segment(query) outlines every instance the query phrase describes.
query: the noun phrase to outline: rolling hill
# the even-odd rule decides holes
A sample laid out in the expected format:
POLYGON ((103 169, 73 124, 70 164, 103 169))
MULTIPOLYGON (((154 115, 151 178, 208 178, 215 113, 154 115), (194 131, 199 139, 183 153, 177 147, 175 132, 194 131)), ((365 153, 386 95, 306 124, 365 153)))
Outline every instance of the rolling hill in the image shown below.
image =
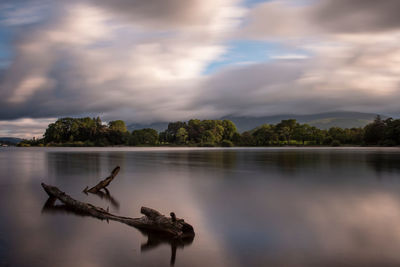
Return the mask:
MULTIPOLYGON (((296 119, 300 123, 304 124, 305 123, 318 128, 323 129, 328 129, 331 127, 350 128, 357 127, 363 127, 374 120, 377 114, 368 113, 352 112, 332 112, 328 113, 324 113, 305 115, 297 115, 291 114, 260 117, 226 117, 226 119, 230 119, 235 123, 237 127, 239 132, 250 130, 254 128, 263 124, 274 124, 278 123, 282 120, 291 119, 296 119)), ((386 118, 386 116, 382 116, 382 118, 386 118)))
MULTIPOLYGON (((289 114, 259 117, 245 116, 227 116, 220 119, 227 119, 233 121, 237 127, 239 132, 250 130, 263 124, 274 124, 278 123, 282 120, 289 119, 295 119, 300 123, 306 123, 321 129, 327 129, 331 127, 351 128, 356 127, 363 127, 367 124, 373 121, 377 114, 356 112, 331 112, 327 113, 323 113, 304 115, 289 114)), ((168 126, 168 122, 159 122, 155 123, 147 124, 133 123, 128 125, 128 129, 131 131, 146 128, 152 128, 160 132, 165 130, 168 126)), ((382 116, 382 118, 386 118, 386 116, 382 116)))

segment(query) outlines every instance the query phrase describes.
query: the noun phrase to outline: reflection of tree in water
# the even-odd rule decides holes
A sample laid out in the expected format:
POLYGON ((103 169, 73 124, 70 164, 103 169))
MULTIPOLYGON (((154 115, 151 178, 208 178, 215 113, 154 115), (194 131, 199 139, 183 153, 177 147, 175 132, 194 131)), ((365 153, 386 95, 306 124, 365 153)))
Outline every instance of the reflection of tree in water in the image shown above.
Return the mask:
POLYGON ((100 157, 99 153, 86 153, 82 152, 78 153, 72 152, 50 152, 46 154, 47 159, 47 163, 49 170, 49 174, 53 177, 63 177, 67 175, 93 176, 99 176, 101 167, 100 157))
POLYGON ((164 153, 160 153, 156 155, 160 161, 166 162, 170 165, 187 168, 188 167, 195 167, 193 168, 202 167, 214 167, 224 169, 231 169, 236 167, 237 163, 237 151, 219 151, 213 150, 209 151, 205 150, 203 151, 177 151, 164 153))
POLYGON ((400 155, 396 153, 369 153, 371 154, 367 154, 366 161, 368 166, 370 167, 378 174, 385 173, 383 172, 390 173, 400 173, 400 155))
POLYGON ((243 159, 247 164, 253 165, 257 165, 253 167, 265 169, 264 168, 281 172, 285 174, 296 174, 300 168, 321 168, 321 164, 327 159, 321 157, 321 155, 316 153, 306 153, 297 151, 293 152, 293 151, 278 152, 274 151, 275 152, 267 153, 263 152, 257 153, 247 153, 243 159))
POLYGON ((275 151, 267 152, 263 151, 251 153, 243 154, 241 160, 247 168, 259 169, 268 171, 268 173, 275 172, 284 174, 285 177, 293 177, 298 174, 303 173, 308 173, 315 174, 316 170, 322 173, 330 172, 332 173, 351 168, 354 169, 364 169, 365 167, 366 157, 364 153, 349 153, 346 151, 306 151, 297 150, 293 151, 275 151))
POLYGON ((126 165, 125 163, 127 159, 127 153, 122 151, 115 151, 111 152, 100 152, 105 154, 101 155, 103 154, 100 154, 105 161, 102 165, 103 166, 107 169, 111 169, 115 166, 120 166, 123 170, 126 169, 125 166, 126 165))
MULTIPOLYGON (((177 248, 182 248, 185 246, 191 245, 195 237, 193 236, 182 238, 171 237, 159 232, 148 230, 140 229, 136 228, 144 235, 148 238, 147 242, 141 245, 141 252, 148 251, 154 249, 163 244, 168 244, 171 248, 171 252, 170 265, 172 266, 175 264, 177 248)), ((45 203, 42 208, 42 213, 53 214, 65 213, 66 214, 72 214, 76 216, 85 217, 91 217, 102 220, 98 218, 90 215, 86 212, 82 212, 69 206, 62 204, 55 204, 57 198, 49 197, 45 203)))
POLYGON ((223 169, 232 169, 236 167, 237 163, 237 152, 235 151, 209 151, 205 153, 203 153, 203 155, 205 163, 210 165, 213 167, 217 167, 223 169))
POLYGON ((93 152, 67 152, 64 151, 60 152, 52 152, 46 153, 48 170, 49 176, 53 177, 78 176, 88 178, 92 178, 101 176, 102 170, 108 170, 119 164, 124 169, 126 153, 120 152, 107 152, 103 151, 93 152))

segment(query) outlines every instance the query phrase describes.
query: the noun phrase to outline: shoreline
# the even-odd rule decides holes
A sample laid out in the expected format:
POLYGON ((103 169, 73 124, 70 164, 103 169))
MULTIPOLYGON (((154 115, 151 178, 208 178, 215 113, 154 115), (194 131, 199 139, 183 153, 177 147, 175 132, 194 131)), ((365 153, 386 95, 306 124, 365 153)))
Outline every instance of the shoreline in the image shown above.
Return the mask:
POLYGON ((213 147, 209 146, 15 146, 1 147, 5 149, 10 148, 88 148, 105 149, 109 148, 118 149, 118 148, 125 149, 130 149, 128 148, 137 149, 211 149, 209 150, 216 149, 339 149, 343 148, 366 149, 377 149, 381 148, 390 149, 400 149, 400 146, 355 146, 349 145, 347 146, 343 145, 341 146, 234 146, 230 147, 214 146, 213 147))

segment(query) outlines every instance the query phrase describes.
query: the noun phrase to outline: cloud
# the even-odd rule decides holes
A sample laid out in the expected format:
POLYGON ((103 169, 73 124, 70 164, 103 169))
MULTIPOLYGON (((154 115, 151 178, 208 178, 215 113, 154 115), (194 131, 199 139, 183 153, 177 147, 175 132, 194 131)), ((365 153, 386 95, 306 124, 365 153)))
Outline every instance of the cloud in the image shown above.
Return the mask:
POLYGON ((400 28, 400 19, 397 13, 400 8, 400 2, 396 0, 379 1, 369 0, 326 0, 297 2, 288 0, 274 0, 276 1, 265 2, 258 5, 251 9, 244 25, 241 35, 254 38, 265 39, 283 38, 292 39, 300 39, 304 40, 310 38, 320 35, 343 34, 348 33, 378 33, 396 31, 400 28))
MULTIPOLYGON (((207 9, 211 5, 216 11, 202 14, 207 17, 202 25, 183 16, 180 22, 182 28, 174 26, 179 18, 174 16, 174 21, 169 23, 170 16, 157 18, 169 26, 171 30, 142 28, 146 22, 132 22, 102 2, 95 6, 88 1, 81 3, 72 2, 60 17, 51 17, 47 23, 22 31, 14 46, 16 55, 11 65, 3 74, 0 93, 2 106, 0 119, 13 119, 23 117, 48 117, 85 114, 104 114, 106 119, 119 118, 141 121, 152 119, 171 119, 189 108, 188 104, 193 93, 191 88, 208 64, 224 52, 225 48, 221 43, 221 36, 235 25, 240 18, 240 9, 235 7, 235 1, 222 1, 191 1, 194 9, 207 9), (230 4, 231 8, 223 8, 230 4)), ((133 7, 137 6, 149 12, 149 16, 157 17, 157 12, 161 12, 138 2, 132 2, 133 7)), ((174 12, 185 12, 177 2, 170 1, 174 12)), ((124 0, 115 4, 128 4, 124 0)))
POLYGON ((308 58, 308 56, 304 54, 283 54, 281 55, 275 55, 270 58, 275 59, 287 59, 285 60, 292 59, 304 59, 308 58))
MULTIPOLYGON (((340 1, 323 0, 319 1, 298 2, 281 0, 262 3, 251 9, 244 25, 237 33, 237 38, 280 42, 282 46, 291 48, 295 51, 303 51, 308 60, 299 60, 296 67, 282 64, 282 60, 287 57, 273 56, 276 60, 264 65, 252 66, 252 75, 248 70, 224 72, 222 80, 217 78, 217 87, 221 87, 224 79, 226 84, 225 95, 231 90, 236 91, 236 84, 240 84, 244 91, 241 96, 237 96, 237 101, 241 106, 241 110, 230 109, 236 114, 245 113, 249 114, 306 113, 340 110, 352 110, 395 114, 399 112, 396 102, 400 100, 399 56, 400 26, 398 16, 392 11, 399 7, 399 1, 340 1), (258 84, 254 85, 252 81, 257 72, 264 73, 264 79, 257 78, 258 84), (236 81, 236 77, 250 82, 246 85, 236 81), (285 80, 277 86, 275 81, 279 76, 285 80)), ((218 98, 224 98, 221 93, 218 98)), ((229 106, 224 102, 223 106, 229 106)))
POLYGON ((400 18, 397 11, 400 10, 400 2, 396 0, 374 1, 376 0, 325 0, 316 5, 311 18, 323 28, 335 32, 378 32, 394 30, 398 30, 400 26, 400 18))
MULTIPOLYGON (((346 66, 343 61, 333 62, 337 59, 316 61, 315 58, 302 60, 280 60, 262 64, 255 64, 248 66, 231 68, 220 72, 206 81, 202 86, 195 105, 200 110, 207 111, 206 116, 224 116, 228 114, 237 115, 249 115, 262 116, 266 114, 300 114, 317 113, 323 111, 348 110, 358 110, 381 113, 390 112, 398 112, 397 104, 400 99, 398 73, 377 72, 374 68, 367 69, 358 67, 356 61, 346 66), (320 68, 325 64, 332 68, 320 68), (337 70, 335 66, 341 66, 337 70)), ((358 60, 369 60, 376 55, 358 60)))
POLYGON ((124 18, 129 20, 139 26, 152 27, 158 30, 173 29, 196 31, 205 31, 205 26, 213 28, 216 34, 221 34, 220 30, 226 30, 226 18, 230 19, 233 14, 241 15, 242 12, 236 5, 239 1, 235 0, 218 0, 214 1, 192 0, 183 1, 179 0, 149 0, 145 1, 137 0, 117 0, 113 1, 105 0, 91 0, 88 2, 103 8, 122 16, 124 18))
POLYGON ((42 137, 43 134, 48 125, 49 124, 55 121, 55 118, 38 119, 22 118, 24 119, 12 120, 0 120, 0 136, 12 137, 27 138, 38 137, 42 137))
POLYGON ((398 46, 400 39, 400 27, 397 13, 399 1, 340 0, 298 1, 277 0, 253 5, 246 10, 235 0, 144 1, 44 0, 27 1, 20 0, 0 5, 0 11, 6 19, 0 22, 13 31, 13 59, 0 72, 0 120, 10 120, 22 118, 51 118, 65 116, 100 115, 106 120, 121 118, 129 122, 146 122, 180 120, 191 118, 215 118, 228 115, 269 115, 283 113, 309 113, 340 110, 362 111, 395 114, 399 112, 398 103, 400 99, 400 50, 398 46), (283 49, 265 57, 264 62, 251 60, 252 64, 232 64, 212 73, 204 73, 208 66, 224 57, 230 57, 229 42, 263 40, 262 44, 271 42, 283 49))

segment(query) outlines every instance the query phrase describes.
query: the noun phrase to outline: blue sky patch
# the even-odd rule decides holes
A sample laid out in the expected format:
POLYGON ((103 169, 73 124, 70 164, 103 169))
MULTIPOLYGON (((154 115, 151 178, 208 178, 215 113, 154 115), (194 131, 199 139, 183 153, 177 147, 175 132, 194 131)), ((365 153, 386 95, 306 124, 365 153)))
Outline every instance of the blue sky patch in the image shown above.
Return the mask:
POLYGON ((276 59, 301 59, 310 56, 304 51, 294 49, 290 50, 279 43, 273 42, 249 40, 237 40, 229 43, 228 46, 227 52, 218 59, 209 64, 202 74, 206 75, 211 74, 227 66, 252 64, 266 62, 276 59))

